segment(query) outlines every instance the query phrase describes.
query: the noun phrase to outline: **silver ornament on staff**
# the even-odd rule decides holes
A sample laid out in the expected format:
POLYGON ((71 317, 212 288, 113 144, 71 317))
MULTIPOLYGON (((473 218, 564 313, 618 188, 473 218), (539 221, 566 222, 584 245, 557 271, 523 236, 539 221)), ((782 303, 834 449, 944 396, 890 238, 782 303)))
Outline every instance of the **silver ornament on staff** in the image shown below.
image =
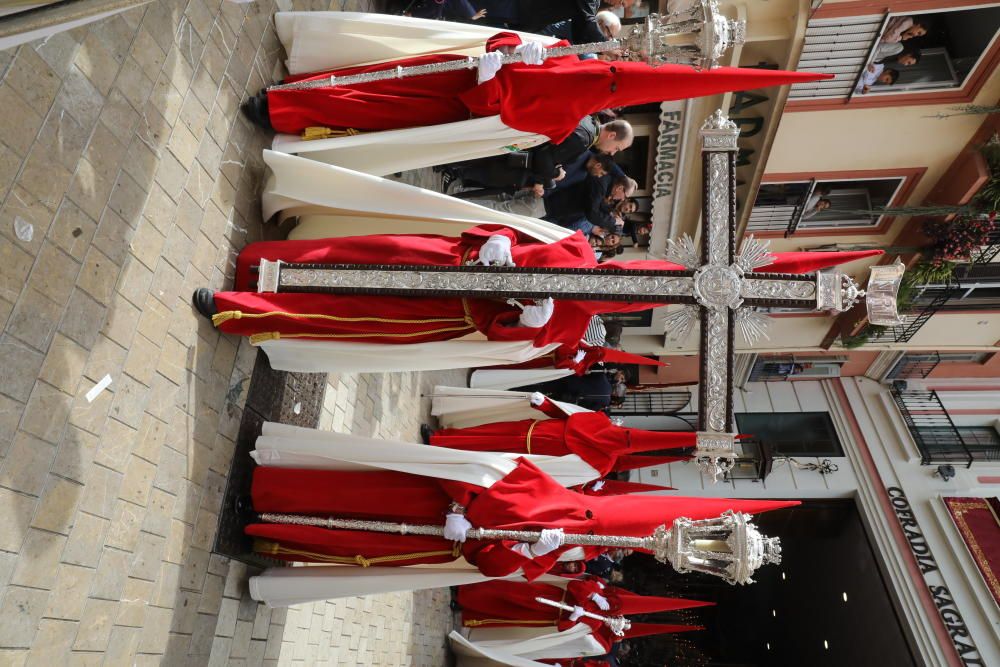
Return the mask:
MULTIPOLYGON (((650 552, 661 562, 668 563, 679 573, 698 572, 720 577, 730 584, 747 584, 753 582, 752 575, 761 565, 781 562, 780 538, 763 536, 747 514, 727 510, 716 518, 693 520, 682 517, 675 519, 670 526, 662 525, 656 528, 652 535, 641 537, 566 533, 564 537, 564 545, 589 546, 602 546, 610 548, 639 549, 650 552)), ((277 513, 260 513, 260 522, 407 535, 444 536, 444 525, 413 525, 404 523, 332 517, 322 517, 277 513)), ((466 535, 468 540, 508 540, 531 543, 537 542, 541 536, 541 531, 471 528, 466 535)))
MULTIPOLYGON (((654 65, 669 63, 690 65, 700 69, 709 69, 718 65, 718 60, 729 47, 745 42, 745 21, 730 19, 721 14, 716 0, 698 0, 685 10, 664 15, 649 14, 644 22, 624 25, 617 38, 602 42, 594 42, 547 49, 547 57, 553 57, 617 51, 620 60, 642 62, 654 65)), ((451 71, 477 68, 479 60, 476 56, 463 59, 408 67, 401 66, 355 75, 337 76, 270 86, 268 91, 305 89, 354 85, 386 80, 406 78, 451 71)), ((503 56, 503 65, 523 61, 520 52, 503 56)))
MULTIPOLYGON (((582 616, 601 621, 608 627, 615 636, 623 637, 626 630, 631 629, 631 622, 623 616, 608 617, 589 612, 584 610, 581 615, 582 616)), ((574 606, 551 600, 541 597, 536 597, 535 601, 548 606, 571 612, 576 611, 574 606)))

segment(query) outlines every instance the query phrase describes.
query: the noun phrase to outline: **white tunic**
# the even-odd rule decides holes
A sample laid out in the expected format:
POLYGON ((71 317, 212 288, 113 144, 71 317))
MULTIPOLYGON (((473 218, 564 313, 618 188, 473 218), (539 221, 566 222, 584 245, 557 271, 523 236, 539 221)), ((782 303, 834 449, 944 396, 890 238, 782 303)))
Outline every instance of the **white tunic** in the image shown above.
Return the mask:
MULTIPOLYGON (((530 394, 526 392, 435 386, 432 398, 431 414, 437 418, 442 427, 453 428, 463 428, 501 421, 516 421, 526 419, 547 419, 548 416, 531 406, 529 400, 530 394)), ((567 415, 591 411, 575 404, 552 401, 554 405, 567 415)))

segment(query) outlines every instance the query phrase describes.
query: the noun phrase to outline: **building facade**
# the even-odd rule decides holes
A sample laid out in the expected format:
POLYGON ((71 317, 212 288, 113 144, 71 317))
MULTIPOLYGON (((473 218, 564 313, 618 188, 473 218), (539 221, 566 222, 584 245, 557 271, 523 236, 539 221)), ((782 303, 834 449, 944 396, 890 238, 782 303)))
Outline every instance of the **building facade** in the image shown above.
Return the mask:
MULTIPOLYGON (((739 233, 769 239, 775 252, 881 248, 885 255, 844 267, 862 284, 872 264, 903 261, 911 275, 900 301, 904 323, 885 329, 869 326, 862 307, 840 315, 773 312, 770 338, 736 356, 738 430, 758 436, 744 444, 741 462, 725 481, 713 486, 692 464, 679 463, 640 470, 633 478, 711 496, 855 500, 914 651, 926 665, 1000 665, 1000 350, 1000 237, 983 207, 1000 178, 1000 163, 991 152, 999 141, 1000 2, 966 0, 854 1, 729 5, 734 12, 766 11, 755 33, 772 37, 750 42, 732 60, 744 66, 767 62, 784 68, 832 72, 834 79, 781 91, 760 91, 664 106, 660 113, 658 153, 654 161, 651 256, 660 255, 668 238, 697 233, 700 195, 696 126, 715 108, 726 108, 743 130, 739 198, 739 233), (955 245, 971 222, 987 230, 969 243, 955 245)), ((626 350, 658 357, 671 365, 656 371, 638 369, 640 387, 619 410, 630 425, 673 430, 693 428, 697 404, 697 336, 676 343, 665 338, 661 312, 626 329, 622 342, 626 350)))

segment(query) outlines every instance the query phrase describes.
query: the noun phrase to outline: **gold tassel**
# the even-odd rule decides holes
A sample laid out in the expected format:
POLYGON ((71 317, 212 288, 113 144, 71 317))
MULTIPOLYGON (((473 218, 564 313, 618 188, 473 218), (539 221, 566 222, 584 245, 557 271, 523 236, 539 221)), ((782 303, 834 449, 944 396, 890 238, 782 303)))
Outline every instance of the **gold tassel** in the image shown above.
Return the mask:
POLYGON ((280 332, 262 332, 260 333, 253 334, 249 337, 251 344, 256 345, 267 341, 280 339, 280 332))
POLYGON ((272 555, 278 554, 280 550, 279 544, 277 542, 255 538, 253 542, 253 551, 258 553, 272 555))
POLYGON ((348 128, 343 130, 335 129, 320 126, 306 127, 302 132, 301 136, 303 140, 315 140, 349 136, 354 136, 361 133, 357 130, 352 128, 348 128))
POLYGON ((211 316, 213 326, 217 327, 224 323, 234 319, 241 319, 243 313, 239 311, 222 311, 211 316))

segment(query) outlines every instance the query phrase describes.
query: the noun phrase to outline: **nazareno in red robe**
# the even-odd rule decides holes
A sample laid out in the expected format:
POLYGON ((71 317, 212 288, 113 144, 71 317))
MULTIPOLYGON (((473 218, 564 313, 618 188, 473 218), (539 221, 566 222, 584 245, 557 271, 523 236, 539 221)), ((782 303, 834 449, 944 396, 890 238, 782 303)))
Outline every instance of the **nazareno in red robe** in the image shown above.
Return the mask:
POLYGON ((617 469, 618 457, 649 451, 690 448, 696 446, 696 434, 692 432, 657 432, 616 426, 604 412, 583 412, 567 415, 546 398, 542 405, 534 407, 551 418, 489 423, 470 427, 438 429, 430 438, 431 445, 464 450, 505 452, 560 456, 575 454, 604 476, 617 469))
MULTIPOLYGON (((561 631, 570 628, 575 623, 568 620, 569 612, 537 602, 536 598, 540 597, 573 606, 580 606, 586 611, 600 615, 611 616, 672 611, 713 605, 713 603, 687 599, 639 595, 618 587, 604 584, 595 578, 586 576, 570 582, 564 587, 546 583, 509 580, 496 580, 460 586, 458 590, 457 601, 462 610, 462 622, 467 627, 490 626, 531 626, 556 625, 561 631), (594 593, 604 596, 609 605, 609 610, 601 610, 591 598, 594 593)), ((579 620, 595 628, 600 625, 600 621, 584 617, 579 620)))
POLYGON ((562 630, 574 625, 567 619, 571 612, 537 602, 536 598, 540 597, 571 606, 579 606, 592 613, 602 613, 589 596, 602 590, 598 583, 590 579, 573 579, 564 587, 548 583, 507 580, 497 580, 459 586, 456 600, 462 611, 462 624, 467 627, 519 627, 557 626, 562 630))
MULTIPOLYGON (((512 530, 539 530, 543 528, 562 528, 568 533, 631 536, 649 536, 659 524, 670 524, 680 516, 696 519, 716 517, 726 510, 754 513, 796 505, 796 501, 741 500, 658 496, 585 496, 564 488, 527 460, 520 459, 516 468, 489 488, 391 471, 333 471, 258 467, 253 471, 252 498, 254 511, 442 525, 451 500, 466 506, 466 516, 473 526, 512 530)), ((488 577, 502 577, 520 570, 532 581, 553 567, 569 545, 530 560, 513 550, 514 542, 469 540, 459 545, 438 537, 354 531, 287 524, 252 523, 244 530, 256 539, 255 549, 262 554, 291 561, 390 566, 449 562, 461 555, 488 577)), ((587 556, 596 557, 598 547, 587 556)))
MULTIPOLYGON (((515 63, 505 65, 492 80, 479 85, 475 68, 347 86, 268 91, 269 121, 278 132, 295 133, 314 126, 345 130, 373 131, 435 125, 498 114, 505 125, 520 131, 544 135, 557 144, 570 135, 584 117, 603 109, 674 100, 832 78, 832 75, 760 69, 718 68, 702 71, 680 65, 649 66, 644 63, 595 60, 580 61, 576 56, 549 57, 540 67, 515 63)), ((343 76, 411 66, 467 59, 455 54, 436 54, 394 60, 374 65, 346 68, 291 77, 285 82, 343 76)), ((520 37, 511 33, 499 33, 486 42, 487 51, 520 45, 520 37)))
MULTIPOLYGON (((252 336, 258 341, 281 338, 331 339, 384 344, 400 344, 450 340, 478 331, 492 341, 531 341, 535 348, 557 343, 576 348, 592 316, 599 313, 640 311, 657 306, 651 303, 557 300, 550 322, 539 328, 518 327, 519 310, 502 300, 338 295, 307 293, 259 293, 252 291, 256 276, 250 269, 264 259, 298 263, 337 263, 456 266, 478 257, 478 249, 491 235, 500 234, 511 239, 514 264, 527 267, 679 270, 679 265, 656 260, 598 263, 591 247, 580 232, 552 243, 545 243, 501 225, 480 225, 456 237, 433 235, 375 235, 329 239, 257 242, 247 245, 238 256, 234 292, 215 292, 215 303, 219 311, 212 321, 224 333, 252 336)), ((870 251, 858 253, 777 253, 771 272, 804 272, 882 252, 870 251)))

